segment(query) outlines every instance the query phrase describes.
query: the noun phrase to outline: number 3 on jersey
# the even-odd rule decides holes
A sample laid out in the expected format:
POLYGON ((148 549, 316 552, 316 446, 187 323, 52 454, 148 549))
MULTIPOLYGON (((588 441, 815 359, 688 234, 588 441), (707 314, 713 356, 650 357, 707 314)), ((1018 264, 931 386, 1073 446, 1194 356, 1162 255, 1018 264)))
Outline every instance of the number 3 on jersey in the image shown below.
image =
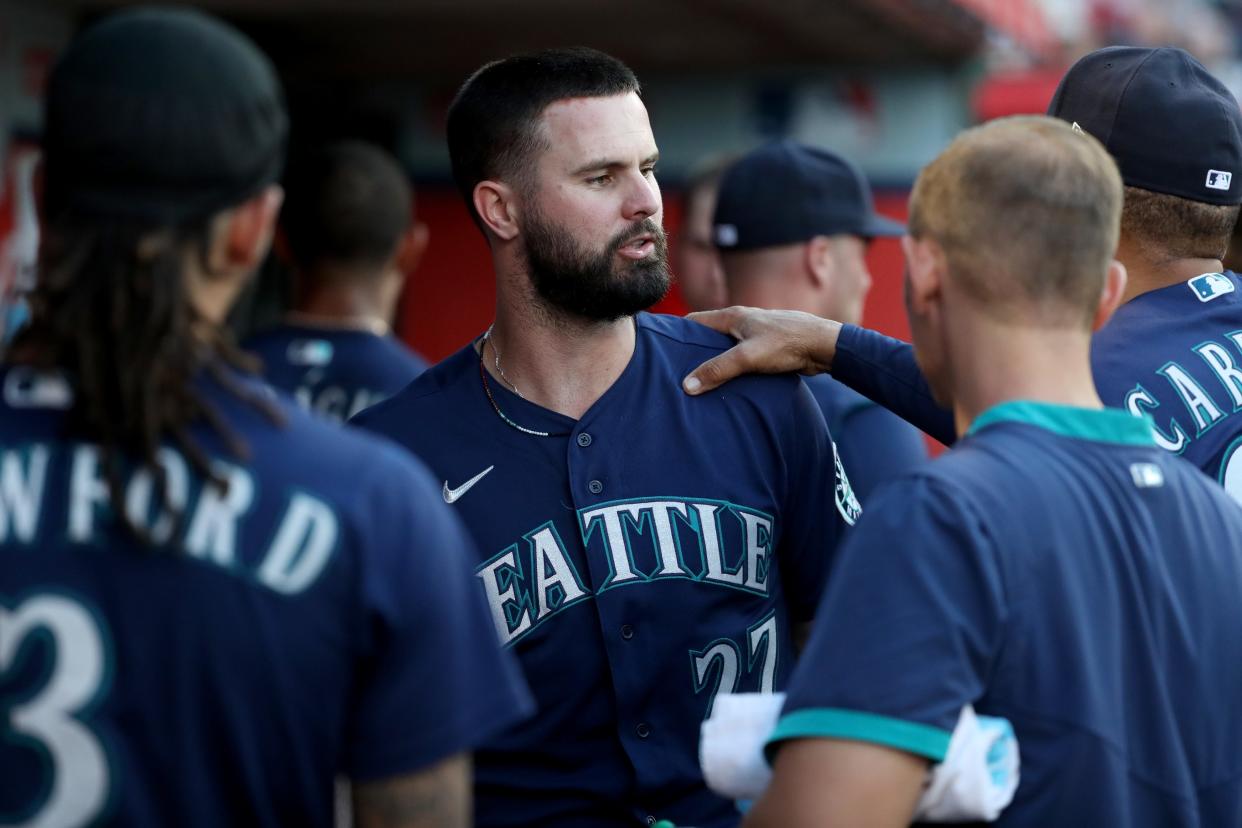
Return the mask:
POLYGON ((49 757, 50 767, 42 791, 31 791, 23 812, 0 815, 3 826, 83 826, 99 815, 108 800, 110 772, 106 754, 95 734, 76 717, 99 698, 107 677, 108 656, 101 631, 92 614, 79 603, 60 594, 44 593, 29 597, 11 610, 0 602, 0 676, 19 667, 24 643, 41 630, 50 633, 52 666, 40 688, 20 698, 0 721, 0 738, 12 744, 32 747, 49 757))
MULTIPOLYGON (((733 693, 739 691, 741 676, 741 649, 735 641, 726 638, 717 640, 700 651, 691 651, 694 690, 696 694, 709 690, 709 699, 704 718, 710 718, 716 696, 722 693, 733 693)), ((753 674, 761 657, 762 668, 759 674, 759 693, 773 693, 777 653, 777 626, 774 611, 749 629, 746 638, 746 646, 749 656, 747 663, 747 674, 753 674)))

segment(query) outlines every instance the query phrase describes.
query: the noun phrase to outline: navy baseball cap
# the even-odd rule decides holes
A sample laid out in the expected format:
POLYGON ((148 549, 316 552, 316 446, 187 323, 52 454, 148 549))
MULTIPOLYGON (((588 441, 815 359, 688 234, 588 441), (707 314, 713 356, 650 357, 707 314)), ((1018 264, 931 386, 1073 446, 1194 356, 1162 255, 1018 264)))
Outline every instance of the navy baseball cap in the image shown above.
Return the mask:
POLYGON ((1068 121, 1100 141, 1117 161, 1125 185, 1211 204, 1230 205, 1242 204, 1242 178, 1235 186, 1231 177, 1242 174, 1242 111, 1230 91, 1190 54, 1180 48, 1108 47, 1085 55, 1067 71, 1052 99, 1047 114, 1068 121))
POLYGON ((149 8, 117 13, 90 28, 72 42, 51 73, 47 94, 44 139, 45 206, 50 217, 66 209, 83 215, 116 217, 171 224, 197 219, 242 202, 279 178, 283 165, 288 123, 281 87, 272 66, 253 43, 231 27, 203 13, 187 9, 149 8))
POLYGON ((742 157, 725 172, 720 185, 713 221, 713 242, 720 250, 747 250, 803 242, 817 236, 849 234, 867 238, 900 236, 906 231, 903 225, 875 213, 870 188, 863 174, 853 163, 829 151, 784 139, 764 145, 742 157))

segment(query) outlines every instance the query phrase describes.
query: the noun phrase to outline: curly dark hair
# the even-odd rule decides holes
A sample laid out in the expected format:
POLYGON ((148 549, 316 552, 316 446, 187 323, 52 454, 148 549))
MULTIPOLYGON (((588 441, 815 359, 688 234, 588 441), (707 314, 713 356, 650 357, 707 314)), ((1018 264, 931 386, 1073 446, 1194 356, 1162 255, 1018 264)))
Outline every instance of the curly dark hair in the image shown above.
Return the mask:
POLYGON ((200 422, 216 433, 231 456, 245 460, 249 448, 195 383, 202 371, 225 389, 256 407, 277 425, 284 419, 271 400, 247 387, 241 378, 256 371, 256 363, 237 348, 226 330, 204 321, 188 298, 184 272, 187 256, 197 255, 204 265, 212 227, 210 219, 177 228, 158 228, 138 221, 62 216, 45 228, 38 283, 30 297, 32 320, 13 342, 9 362, 63 372, 75 391, 68 419, 68 437, 98 443, 113 509, 122 525, 146 545, 157 542, 125 509, 123 475, 126 461, 135 461, 152 475, 161 509, 173 516, 173 538, 183 521, 170 504, 165 473, 156 456, 162 443, 169 442, 183 453, 196 473, 223 490, 228 482, 212 470, 209 456, 191 429, 200 422))

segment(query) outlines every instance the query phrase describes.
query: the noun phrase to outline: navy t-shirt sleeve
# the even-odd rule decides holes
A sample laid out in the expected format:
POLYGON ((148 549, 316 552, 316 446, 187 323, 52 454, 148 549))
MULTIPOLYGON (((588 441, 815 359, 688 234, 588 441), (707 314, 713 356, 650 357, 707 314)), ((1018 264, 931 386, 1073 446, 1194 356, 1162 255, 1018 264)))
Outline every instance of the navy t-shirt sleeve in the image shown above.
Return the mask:
POLYGON ((916 473, 885 487, 844 544, 815 621, 813 633, 792 677, 782 718, 769 741, 769 755, 784 740, 809 737, 836 738, 876 743, 941 761, 962 706, 980 699, 1001 639, 1007 604, 992 537, 966 502, 942 481, 916 473))
POLYGON ((884 408, 859 399, 858 404, 838 418, 840 424, 833 434, 856 495, 865 508, 871 495, 879 485, 915 468, 927 460, 927 447, 922 433, 884 408))
POLYGON ((363 541, 375 548, 363 560, 359 575, 362 649, 361 677, 352 703, 352 720, 346 748, 346 772, 352 779, 367 780, 411 772, 463 751, 469 751, 530 712, 532 703, 513 657, 500 649, 493 623, 468 565, 478 557, 461 522, 444 504, 426 472, 408 462, 394 462, 379 475, 383 482, 366 494, 371 507, 363 541))
POLYGON ((831 372, 837 380, 886 408, 946 445, 954 444, 957 434, 952 412, 936 402, 916 362, 912 346, 908 343, 859 326, 847 324, 841 328, 831 372))
POLYGON ((784 423, 782 451, 788 472, 783 534, 778 554, 791 617, 794 622, 807 622, 813 617, 834 559, 835 551, 848 526, 856 520, 859 507, 836 451, 820 408, 806 385, 799 381, 784 423))

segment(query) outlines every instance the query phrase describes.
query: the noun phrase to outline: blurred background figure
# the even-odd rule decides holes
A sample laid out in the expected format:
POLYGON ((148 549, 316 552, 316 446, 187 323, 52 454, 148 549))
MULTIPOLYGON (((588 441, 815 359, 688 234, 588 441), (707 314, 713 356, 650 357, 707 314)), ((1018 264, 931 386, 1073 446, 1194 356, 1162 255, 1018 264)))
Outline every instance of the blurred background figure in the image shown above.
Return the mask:
MULTIPOLYGON (((713 238, 720 252, 729 304, 803 311, 834 320, 859 324, 872 281, 864 256, 871 239, 901 236, 904 226, 875 213, 870 188, 858 167, 836 154, 791 141, 769 143, 738 160, 722 177, 714 217, 713 238)), ((824 373, 804 378, 823 412, 857 496, 865 503, 867 495, 880 483, 924 461, 928 454, 920 431, 824 373)))
POLYGON ((712 240, 712 219, 721 177, 736 157, 713 158, 693 171, 684 186, 682 223, 674 248, 674 276, 687 310, 694 311, 717 309, 727 304, 724 277, 718 254, 712 240))
POLYGON ((389 334, 391 322, 406 279, 416 268, 428 243, 428 228, 414 219, 414 194, 401 167, 384 151, 366 143, 355 141, 331 144, 293 163, 286 178, 286 200, 279 219, 284 246, 294 270, 294 303, 282 324, 250 338, 243 347, 262 358, 265 377, 274 387, 294 395, 302 406, 339 421, 403 388, 427 367, 424 359, 389 334))

